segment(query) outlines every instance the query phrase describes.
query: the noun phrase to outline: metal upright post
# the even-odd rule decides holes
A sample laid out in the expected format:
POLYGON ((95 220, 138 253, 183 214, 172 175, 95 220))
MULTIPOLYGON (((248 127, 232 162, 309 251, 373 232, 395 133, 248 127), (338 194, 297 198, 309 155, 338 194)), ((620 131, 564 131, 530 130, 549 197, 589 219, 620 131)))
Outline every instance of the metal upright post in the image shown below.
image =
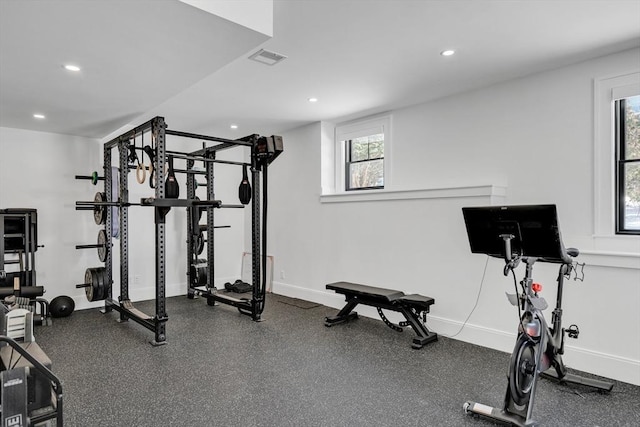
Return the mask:
MULTIPOLYGON (((189 298, 194 298, 194 293, 192 290, 193 278, 191 275, 191 265, 197 257, 197 253, 194 249, 195 241, 194 237, 199 229, 198 219, 199 217, 199 207, 197 206, 186 207, 187 215, 187 273, 187 294, 189 298)), ((196 183, 195 174, 187 172, 187 199, 195 199, 195 181, 196 183)), ((188 171, 192 170, 195 163, 194 160, 188 159, 186 162, 186 170, 188 171)))
MULTIPOLYGON (((155 341, 151 343, 155 345, 160 345, 166 343, 166 325, 167 317, 166 313, 165 288, 166 284, 165 269, 165 220, 167 212, 167 208, 155 206, 155 219, 156 229, 155 233, 156 249, 156 294, 155 303, 156 307, 155 324, 155 341)), ((152 134, 156 141, 156 175, 157 179, 156 188, 156 199, 164 199, 165 197, 165 129, 165 122, 163 117, 156 117, 152 122, 152 134)))
MULTIPOLYGON (((207 206, 207 276, 207 290, 215 289, 214 281, 215 275, 215 259, 214 236, 214 227, 215 223, 214 218, 214 208, 211 206, 207 206)), ((206 167, 207 191, 207 200, 215 200, 214 175, 214 162, 207 162, 206 167)), ((207 158, 215 157, 215 150, 214 152, 206 154, 207 158)), ((212 299, 208 300, 208 305, 214 305, 214 300, 212 299)))
MULTIPOLYGON (((112 233, 111 233, 113 217, 111 208, 103 207, 106 211, 106 218, 105 222, 106 232, 107 257, 105 261, 105 286, 107 291, 105 301, 104 313, 111 311, 111 305, 109 301, 112 297, 113 271, 113 267, 112 246, 112 233)), ((105 144, 103 149, 104 153, 103 165, 104 171, 104 189, 107 201, 112 201, 112 173, 111 164, 112 160, 111 145, 105 144)))
POLYGON ((252 278, 253 290, 252 313, 252 320, 259 321, 264 305, 264 293, 261 289, 261 270, 260 209, 260 173, 256 147, 258 142, 254 137, 251 151, 252 195, 252 278))
MULTIPOLYGON (((129 140, 124 138, 119 141, 118 147, 119 153, 119 188, 118 195, 120 204, 117 208, 119 213, 119 224, 120 256, 121 264, 120 271, 120 301, 129 300, 128 250, 128 206, 125 205, 128 201, 128 166, 129 140)), ((127 320, 126 316, 121 311, 120 316, 121 321, 127 320)), ((107 229, 107 234, 112 234, 111 229, 107 229)), ((113 210, 110 206, 107 210, 113 210)), ((110 163, 107 167, 111 169, 110 163)))
POLYGON ((36 284, 32 282, 31 275, 35 273, 35 268, 33 268, 31 261, 31 257, 35 248, 33 247, 31 239, 32 239, 30 222, 30 214, 27 212, 22 213, 24 228, 24 254, 19 254, 20 258, 24 256, 24 267, 25 281, 20 285, 25 286, 29 286, 36 284))

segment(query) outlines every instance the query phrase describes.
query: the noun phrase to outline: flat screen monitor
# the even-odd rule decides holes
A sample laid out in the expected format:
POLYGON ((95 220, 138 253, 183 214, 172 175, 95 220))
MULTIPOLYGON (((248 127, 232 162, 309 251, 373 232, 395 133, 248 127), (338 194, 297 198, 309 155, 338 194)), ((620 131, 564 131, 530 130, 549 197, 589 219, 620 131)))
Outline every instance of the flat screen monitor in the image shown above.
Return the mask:
POLYGON ((556 206, 551 204, 548 205, 522 205, 506 206, 466 207, 462 208, 470 245, 472 252, 503 258, 505 257, 505 243, 502 235, 508 234, 514 237, 510 241, 512 254, 517 254, 521 256, 542 258, 550 262, 563 262, 567 257, 562 241, 558 224, 556 206))

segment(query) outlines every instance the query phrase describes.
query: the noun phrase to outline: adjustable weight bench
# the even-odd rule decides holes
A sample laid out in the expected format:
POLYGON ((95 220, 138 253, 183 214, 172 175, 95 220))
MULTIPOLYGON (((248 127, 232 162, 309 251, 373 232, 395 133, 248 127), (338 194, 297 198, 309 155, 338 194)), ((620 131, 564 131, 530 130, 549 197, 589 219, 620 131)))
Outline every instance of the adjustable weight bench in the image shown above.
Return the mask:
POLYGON ((432 298, 417 294, 406 295, 400 291, 393 290, 346 282, 336 282, 326 285, 326 289, 332 290, 345 296, 347 303, 336 316, 325 318, 325 326, 329 327, 358 318, 358 313, 351 311, 359 304, 376 307, 379 315, 385 324, 396 331, 402 332, 404 326, 411 326, 417 335, 413 340, 412 348, 419 349, 428 343, 437 340, 437 334, 428 330, 426 326, 426 315, 429 311, 429 307, 436 301, 432 298), (404 316, 406 320, 397 325, 390 322, 381 310, 386 309, 399 312, 404 316))

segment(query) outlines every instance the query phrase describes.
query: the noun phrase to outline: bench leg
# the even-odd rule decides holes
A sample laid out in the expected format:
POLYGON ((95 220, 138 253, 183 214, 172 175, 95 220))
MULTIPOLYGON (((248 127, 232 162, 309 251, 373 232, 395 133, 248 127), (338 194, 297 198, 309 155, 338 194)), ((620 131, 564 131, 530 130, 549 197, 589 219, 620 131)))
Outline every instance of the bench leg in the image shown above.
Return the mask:
POLYGON ((414 310, 406 307, 399 307, 399 311, 403 314, 407 321, 417 335, 417 337, 413 339, 412 348, 419 349, 428 343, 437 340, 437 334, 428 330, 426 326, 415 312, 414 310))
POLYGON ((325 318, 325 326, 329 327, 333 325, 343 323, 353 319, 358 319, 358 314, 352 311, 359 303, 355 298, 347 300, 347 303, 340 311, 336 316, 328 317, 325 318))

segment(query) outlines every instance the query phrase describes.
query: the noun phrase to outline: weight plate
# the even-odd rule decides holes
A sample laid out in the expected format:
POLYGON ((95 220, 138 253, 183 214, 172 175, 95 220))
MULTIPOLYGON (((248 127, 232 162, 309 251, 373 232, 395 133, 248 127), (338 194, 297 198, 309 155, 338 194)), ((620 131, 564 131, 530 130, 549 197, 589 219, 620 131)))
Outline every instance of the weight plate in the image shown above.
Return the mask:
POLYGON ((202 285, 207 285, 208 268, 207 266, 203 266, 198 268, 198 274, 199 274, 198 278, 199 282, 202 285))
MULTIPOLYGON (((106 218, 106 206, 94 206, 93 213, 94 211, 94 220, 97 225, 105 224, 106 218)), ((103 192, 97 192, 94 197, 94 202, 106 202, 106 194, 103 192)))
POLYGON ((202 230, 199 230, 198 235, 195 242, 196 250, 196 254, 198 255, 202 254, 202 253, 204 249, 204 234, 202 230))
POLYGON ((97 250, 99 259, 101 262, 105 262, 107 257, 107 239, 106 230, 102 229, 98 231, 97 244, 101 246, 98 246, 97 250))
POLYGON ((97 296, 95 300, 103 300, 107 297, 106 280, 106 269, 103 267, 99 267, 94 269, 96 271, 96 275, 98 279, 98 289, 97 296))
POLYGON ((98 277, 96 273, 95 268, 90 268, 91 281, 90 282, 92 286, 91 287, 91 297, 88 301, 96 301, 98 300, 99 286, 98 277))
POLYGON ((101 300, 102 289, 99 271, 98 272, 98 268, 92 268, 93 273, 96 285, 94 286, 94 290, 93 301, 97 301, 101 300))
POLYGON ((91 268, 87 268, 85 272, 85 276, 84 281, 85 284, 90 285, 85 287, 85 293, 88 301, 93 301, 93 284, 94 282, 91 268))
POLYGON ((192 285, 196 286, 201 285, 205 285, 207 281, 207 274, 208 268, 205 259, 197 259, 196 264, 191 264, 190 269, 190 278, 192 285))
POLYGON ((102 299, 102 284, 101 277, 99 272, 99 268, 93 268, 93 273, 95 280, 96 285, 94 287, 94 297, 93 301, 98 301, 102 299))
POLYGON ((101 274, 103 285, 103 299, 105 299, 109 297, 109 291, 110 285, 107 280, 106 269, 107 268, 101 267, 101 274))

